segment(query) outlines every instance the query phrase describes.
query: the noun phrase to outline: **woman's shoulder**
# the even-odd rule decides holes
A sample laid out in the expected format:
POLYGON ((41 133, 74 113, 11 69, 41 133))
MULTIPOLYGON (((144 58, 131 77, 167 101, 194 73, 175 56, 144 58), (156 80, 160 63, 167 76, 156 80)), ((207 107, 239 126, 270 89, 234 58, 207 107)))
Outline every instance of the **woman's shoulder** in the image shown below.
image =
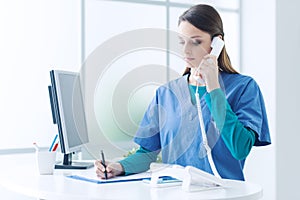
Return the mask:
POLYGON ((234 97, 241 96, 245 94, 250 94, 253 96, 259 95, 261 93, 260 88, 256 81, 251 76, 247 75, 239 74, 221 73, 221 77, 222 81, 220 81, 221 86, 224 90, 224 91, 227 95, 234 96, 234 97))
POLYGON ((234 85, 235 87, 239 86, 241 87, 245 87, 249 85, 253 85, 257 86, 257 84, 253 77, 249 76, 250 75, 245 75, 238 73, 234 73, 221 72, 221 80, 224 84, 226 86, 234 85))
POLYGON ((240 73, 234 73, 222 72, 220 73, 222 78, 228 79, 243 80, 253 80, 253 78, 251 76, 242 74, 240 73))

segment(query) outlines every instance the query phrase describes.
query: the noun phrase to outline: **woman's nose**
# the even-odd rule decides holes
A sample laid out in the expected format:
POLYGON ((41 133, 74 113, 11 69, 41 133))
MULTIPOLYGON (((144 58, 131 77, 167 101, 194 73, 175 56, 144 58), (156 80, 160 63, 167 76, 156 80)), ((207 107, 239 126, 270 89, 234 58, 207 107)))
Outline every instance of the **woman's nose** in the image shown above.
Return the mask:
POLYGON ((188 42, 184 44, 183 49, 183 53, 187 54, 191 54, 191 47, 188 42))

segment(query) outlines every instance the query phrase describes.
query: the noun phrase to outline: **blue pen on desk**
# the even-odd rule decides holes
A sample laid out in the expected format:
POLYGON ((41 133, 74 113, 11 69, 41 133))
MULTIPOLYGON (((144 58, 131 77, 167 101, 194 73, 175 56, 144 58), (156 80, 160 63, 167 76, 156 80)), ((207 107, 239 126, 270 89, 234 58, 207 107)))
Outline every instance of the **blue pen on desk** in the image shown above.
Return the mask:
POLYGON ((49 152, 51 152, 54 146, 54 145, 56 142, 58 135, 56 134, 55 138, 54 138, 52 143, 49 149, 49 152))

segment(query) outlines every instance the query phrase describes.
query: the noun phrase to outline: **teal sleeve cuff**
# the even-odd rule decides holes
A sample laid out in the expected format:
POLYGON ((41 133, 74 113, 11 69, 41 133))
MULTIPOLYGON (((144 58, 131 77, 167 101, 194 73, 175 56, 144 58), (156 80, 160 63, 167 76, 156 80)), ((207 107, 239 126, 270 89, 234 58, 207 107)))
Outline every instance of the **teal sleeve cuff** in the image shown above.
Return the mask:
POLYGON ((156 161, 158 153, 159 152, 153 152, 146 149, 142 147, 140 147, 135 153, 131 155, 120 161, 119 162, 122 166, 124 170, 125 175, 128 175, 143 172, 148 170, 150 166, 151 163, 156 161))
POLYGON ((232 110, 222 90, 219 88, 210 92, 205 98, 210 111, 223 140, 233 156, 238 160, 241 160, 246 158, 250 152, 251 149, 254 144, 256 135, 255 132, 250 129, 248 129, 239 121, 237 116, 232 110))

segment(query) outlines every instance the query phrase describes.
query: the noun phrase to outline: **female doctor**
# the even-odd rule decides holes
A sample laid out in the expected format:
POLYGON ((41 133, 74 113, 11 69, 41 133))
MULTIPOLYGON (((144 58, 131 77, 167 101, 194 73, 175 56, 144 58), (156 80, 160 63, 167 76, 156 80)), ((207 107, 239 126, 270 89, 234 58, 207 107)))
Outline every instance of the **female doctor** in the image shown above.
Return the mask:
POLYGON ((251 77, 239 74, 232 66, 224 45, 218 58, 210 53, 212 49, 211 44, 214 37, 218 37, 224 41, 223 25, 219 14, 214 8, 208 5, 200 4, 192 7, 183 13, 179 19, 180 44, 183 48, 183 55, 187 66, 182 77, 171 81, 157 89, 156 94, 149 106, 142 120, 134 140, 140 147, 134 154, 116 163, 105 163, 105 168, 99 160, 95 162, 97 176, 105 179, 105 174, 109 178, 119 175, 138 173, 148 170, 151 162, 155 162, 160 151, 163 163, 176 164, 183 166, 191 165, 212 174, 228 179, 244 180, 243 168, 245 160, 253 146, 263 146, 271 143, 264 101, 258 85, 251 77))

